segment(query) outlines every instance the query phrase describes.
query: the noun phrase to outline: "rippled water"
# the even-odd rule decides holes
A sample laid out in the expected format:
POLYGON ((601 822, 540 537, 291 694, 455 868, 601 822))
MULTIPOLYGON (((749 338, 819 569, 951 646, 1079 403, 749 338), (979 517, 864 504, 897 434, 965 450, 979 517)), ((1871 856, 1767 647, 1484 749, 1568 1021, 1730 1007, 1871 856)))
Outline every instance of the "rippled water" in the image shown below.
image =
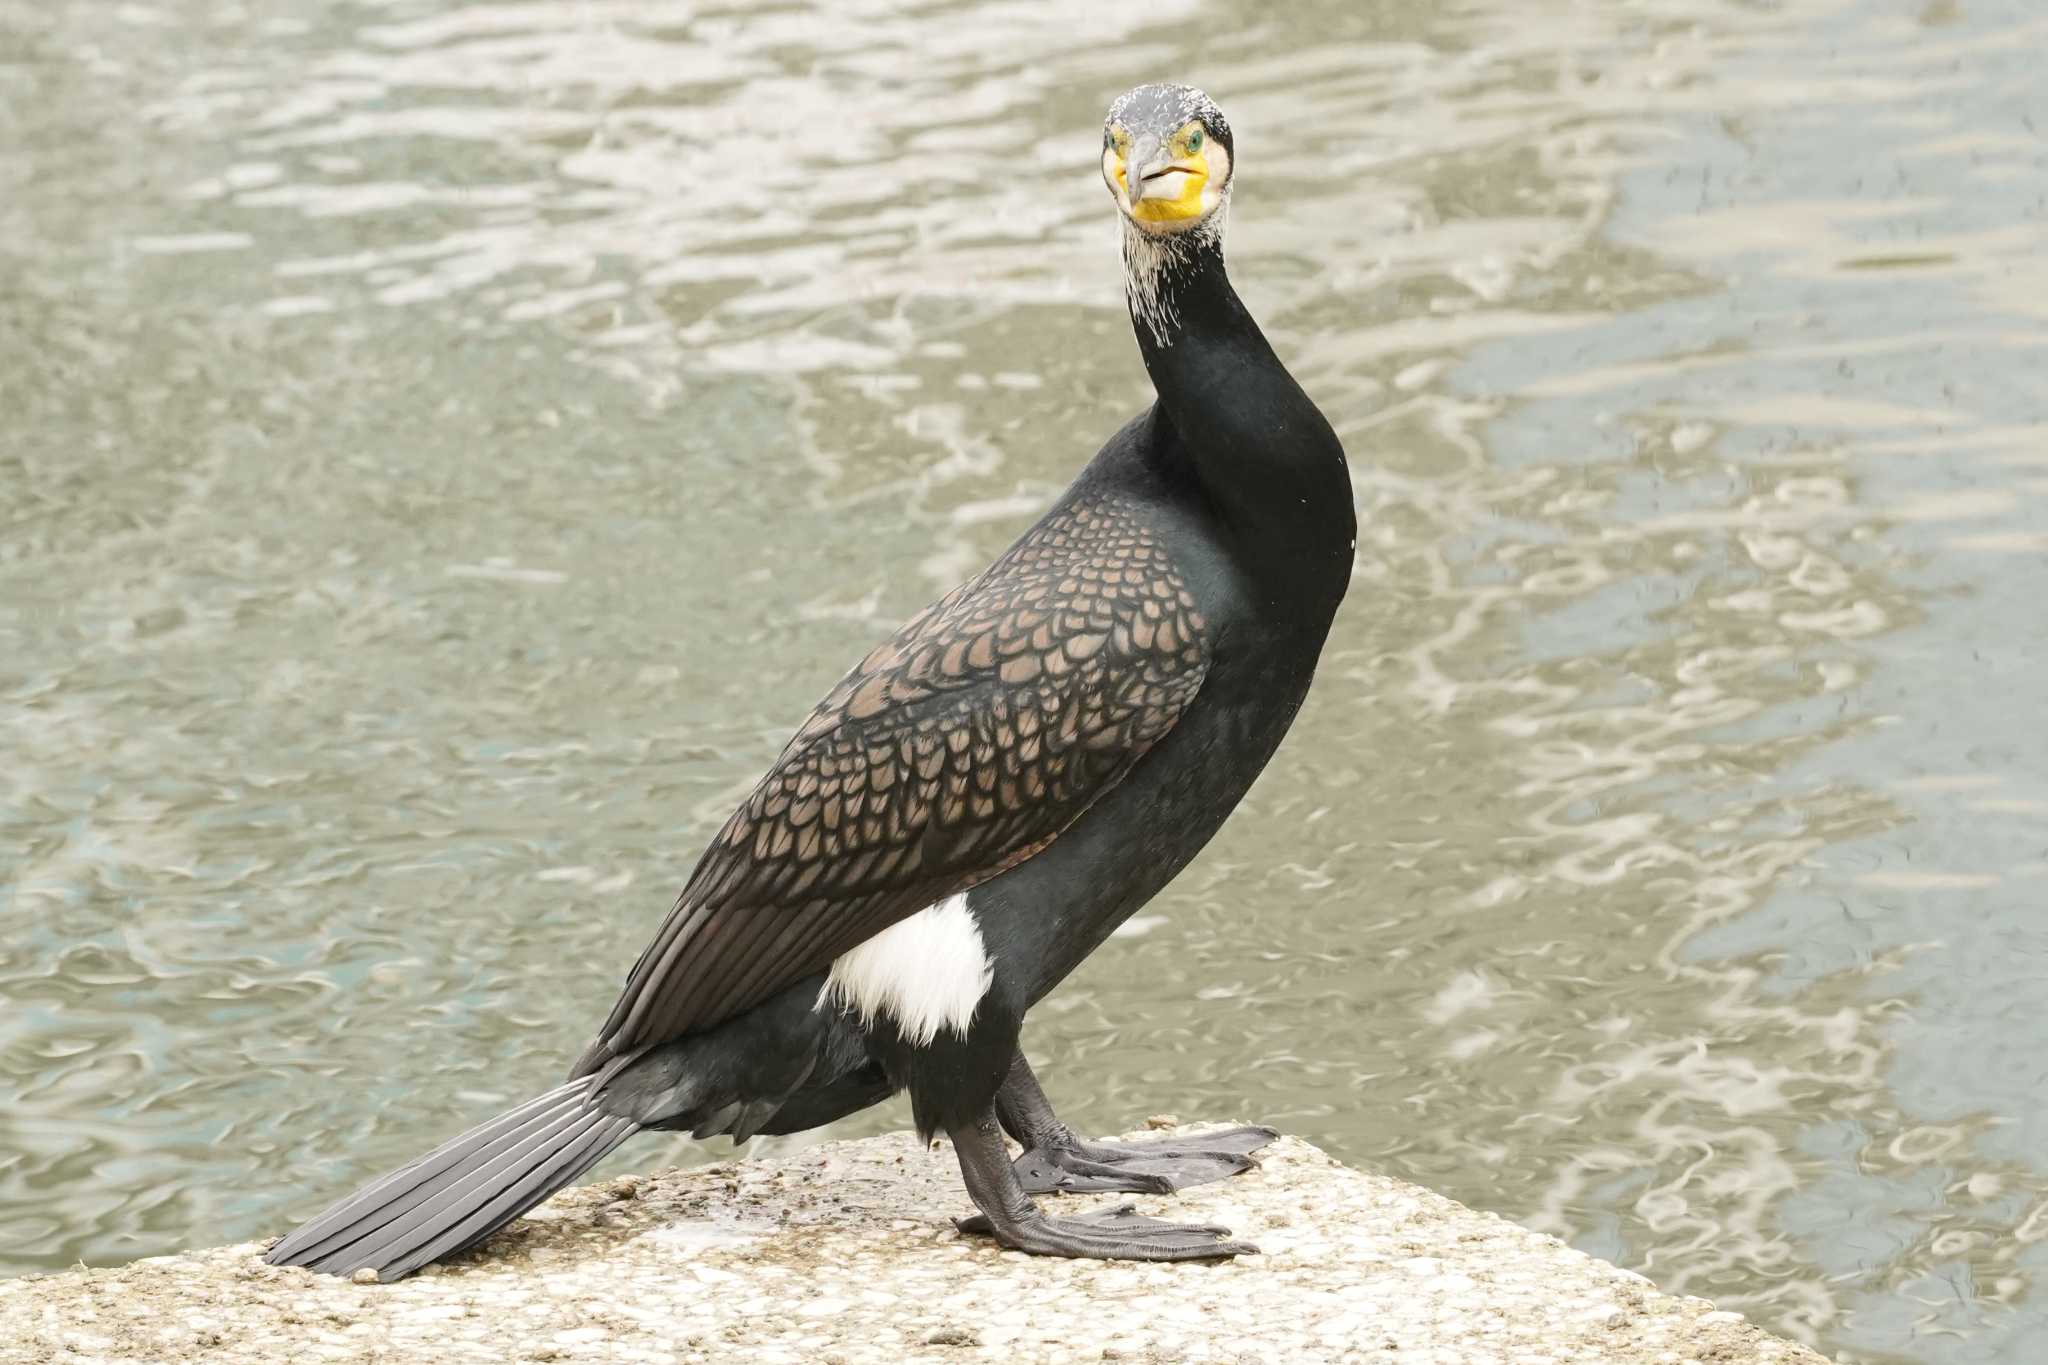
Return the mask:
MULTIPOLYGON (((1230 245, 1239 287, 1348 441, 1365 523, 1355 585, 1297 735, 1213 850, 1037 1013, 1026 1038, 1071 1119, 1108 1129, 1155 1111, 1265 1117, 1347 1156, 1517 1217, 1855 1361, 2030 1361, 2047 1331, 2048 735, 2039 724, 2047 599, 2043 14, 2027 0, 1097 4, 281 3, 0 3, 0 1207, 0 1269, 99 1263, 277 1230, 348 1185, 559 1075, 716 823, 847 659, 1002 545, 1148 393, 1120 310, 1110 208, 1092 165, 1100 108, 1121 87, 1167 74, 1205 84, 1239 128, 1241 179, 1230 245)), ((646 1140, 628 1164, 692 1158, 646 1140)), ((902 1125, 893 1105, 845 1131, 902 1125)))

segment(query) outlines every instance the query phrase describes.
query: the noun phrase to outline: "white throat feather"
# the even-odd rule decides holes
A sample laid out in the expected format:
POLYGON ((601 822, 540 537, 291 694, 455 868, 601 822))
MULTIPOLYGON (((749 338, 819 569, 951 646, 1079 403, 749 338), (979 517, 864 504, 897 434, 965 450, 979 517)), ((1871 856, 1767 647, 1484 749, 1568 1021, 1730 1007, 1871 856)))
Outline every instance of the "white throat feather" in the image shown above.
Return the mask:
POLYGON ((1157 345, 1168 348, 1180 320, 1167 284, 1202 250, 1218 246, 1229 207, 1227 197, 1215 210, 1193 226, 1174 232, 1147 231, 1126 217, 1122 218, 1126 295, 1134 321, 1148 329, 1157 345))

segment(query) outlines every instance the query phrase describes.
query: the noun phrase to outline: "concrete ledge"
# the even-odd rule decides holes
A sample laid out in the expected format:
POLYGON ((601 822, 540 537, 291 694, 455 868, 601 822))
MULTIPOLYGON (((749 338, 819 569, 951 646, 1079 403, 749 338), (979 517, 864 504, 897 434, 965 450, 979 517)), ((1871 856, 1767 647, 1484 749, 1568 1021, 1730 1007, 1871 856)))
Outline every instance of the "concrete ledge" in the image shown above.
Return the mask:
MULTIPOLYGON (((796 1156, 626 1178, 563 1193, 481 1251, 397 1285, 360 1284, 260 1264, 260 1243, 154 1258, 125 1267, 0 1282, 0 1361, 100 1362, 490 1362, 970 1362, 1371 1362, 1389 1365, 1564 1365, 1568 1362, 1641 1362, 1645 1365, 1826 1365, 1820 1357, 1699 1300, 1663 1296, 1642 1279, 1524 1228, 1399 1181, 1349 1170, 1300 1140, 1277 1141, 1254 1173, 1171 1197, 1131 1200, 1153 1216, 1229 1225, 1265 1253, 1226 1264, 1161 1266, 1032 1258, 954 1233, 948 1218, 970 1212, 951 1157, 900 1135, 813 1148, 796 1156)), ((1113 1199, 1057 1200, 1073 1210, 1113 1199)))

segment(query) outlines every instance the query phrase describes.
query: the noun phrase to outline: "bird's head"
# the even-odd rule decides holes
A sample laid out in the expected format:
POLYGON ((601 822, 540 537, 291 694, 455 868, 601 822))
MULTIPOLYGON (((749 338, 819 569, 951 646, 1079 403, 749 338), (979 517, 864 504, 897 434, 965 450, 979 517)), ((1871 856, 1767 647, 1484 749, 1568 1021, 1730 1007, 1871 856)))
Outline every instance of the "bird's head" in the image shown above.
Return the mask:
POLYGON ((1127 92, 1111 105, 1106 119, 1102 157, 1103 176, 1122 213, 1138 231, 1156 237, 1177 235, 1213 221, 1229 199, 1232 169, 1232 139, 1227 120, 1205 93, 1190 86, 1150 83, 1127 92))

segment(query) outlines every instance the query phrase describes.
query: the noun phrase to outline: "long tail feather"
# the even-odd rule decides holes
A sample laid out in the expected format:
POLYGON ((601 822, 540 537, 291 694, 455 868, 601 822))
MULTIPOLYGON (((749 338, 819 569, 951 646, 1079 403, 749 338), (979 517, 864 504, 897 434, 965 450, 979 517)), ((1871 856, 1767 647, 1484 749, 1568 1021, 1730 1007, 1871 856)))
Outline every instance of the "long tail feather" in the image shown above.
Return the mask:
POLYGON ((271 1265, 298 1265, 341 1276, 369 1267, 383 1280, 397 1280, 428 1263, 477 1244, 578 1177, 640 1128, 639 1122, 589 1106, 590 1081, 581 1078, 550 1091, 467 1132, 328 1208, 278 1243, 265 1257, 271 1265))

